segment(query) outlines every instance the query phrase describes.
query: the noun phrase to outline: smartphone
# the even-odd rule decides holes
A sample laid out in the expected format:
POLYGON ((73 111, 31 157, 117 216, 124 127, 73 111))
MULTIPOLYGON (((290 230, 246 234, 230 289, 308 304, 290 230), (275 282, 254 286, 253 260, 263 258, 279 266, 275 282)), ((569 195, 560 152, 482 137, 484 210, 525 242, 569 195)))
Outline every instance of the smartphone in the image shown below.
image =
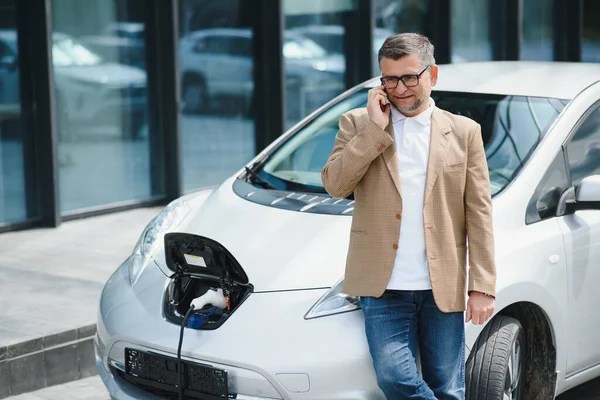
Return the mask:
MULTIPOLYGON (((389 99, 387 97, 387 91, 386 93, 386 102, 385 104, 381 104, 380 102, 380 107, 382 112, 385 112, 386 110, 386 105, 390 103, 389 99)), ((382 84, 382 88, 385 92, 385 88, 382 84)))

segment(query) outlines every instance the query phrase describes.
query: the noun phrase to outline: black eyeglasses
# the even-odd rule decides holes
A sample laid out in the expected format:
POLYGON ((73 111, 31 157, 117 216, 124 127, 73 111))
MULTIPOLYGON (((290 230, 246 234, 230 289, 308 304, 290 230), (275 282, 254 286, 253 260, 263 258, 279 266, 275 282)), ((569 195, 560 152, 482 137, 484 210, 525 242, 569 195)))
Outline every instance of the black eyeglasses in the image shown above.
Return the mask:
POLYGON ((395 89, 398 85, 401 80, 405 87, 413 87, 418 86, 420 77, 431 65, 427 65, 419 74, 411 74, 400 76, 389 76, 381 77, 381 82, 383 86, 387 89, 395 89))

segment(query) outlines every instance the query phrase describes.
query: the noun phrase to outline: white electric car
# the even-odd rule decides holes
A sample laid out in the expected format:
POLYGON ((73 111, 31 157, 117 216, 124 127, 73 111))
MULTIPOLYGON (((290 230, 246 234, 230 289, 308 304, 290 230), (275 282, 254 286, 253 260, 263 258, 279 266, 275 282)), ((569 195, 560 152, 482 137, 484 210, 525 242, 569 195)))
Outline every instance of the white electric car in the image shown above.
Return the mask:
MULTIPOLYGON (((186 399, 316 399, 359 400, 384 398, 377 385, 364 334, 363 316, 356 298, 341 293, 353 204, 352 198, 333 199, 323 190, 320 173, 331 151, 342 113, 367 104, 367 91, 380 83, 377 77, 335 98, 280 137, 251 162, 216 188, 187 195, 171 203, 146 228, 132 253, 107 282, 100 300, 95 345, 98 370, 113 399, 178 398, 180 378, 184 383, 186 399), (215 298, 212 305, 196 299, 206 294, 215 298), (188 314, 193 299, 197 308, 188 314)), ((440 66, 439 81, 432 95, 438 107, 469 117, 480 123, 488 160, 493 200, 498 275, 496 313, 485 326, 467 325, 467 399, 478 400, 551 398, 600 374, 600 189, 600 67, 590 64, 531 62, 485 62, 440 66)))

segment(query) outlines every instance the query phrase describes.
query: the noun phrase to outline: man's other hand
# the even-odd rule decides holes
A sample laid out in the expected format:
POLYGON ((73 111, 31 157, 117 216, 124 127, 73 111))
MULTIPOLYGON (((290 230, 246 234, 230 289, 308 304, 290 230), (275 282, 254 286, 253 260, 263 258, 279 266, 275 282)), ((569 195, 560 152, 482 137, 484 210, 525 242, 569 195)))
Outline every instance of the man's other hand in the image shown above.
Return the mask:
POLYGON ((473 324, 480 325, 486 322, 490 318, 494 311, 495 305, 495 298, 479 292, 474 291, 471 292, 467 303, 466 316, 465 322, 472 321, 473 324))

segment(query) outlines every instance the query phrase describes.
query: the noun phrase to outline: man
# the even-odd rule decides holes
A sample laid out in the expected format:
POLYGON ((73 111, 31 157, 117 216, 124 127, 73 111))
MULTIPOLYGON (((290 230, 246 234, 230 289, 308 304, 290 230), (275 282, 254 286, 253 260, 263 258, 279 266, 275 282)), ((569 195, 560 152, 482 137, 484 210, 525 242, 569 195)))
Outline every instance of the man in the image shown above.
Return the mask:
POLYGON ((492 316, 495 304, 495 288, 494 241, 492 229, 492 208, 488 170, 479 124, 467 118, 438 109, 430 95, 438 76, 433 46, 427 38, 418 34, 406 33, 387 38, 379 52, 382 86, 369 90, 367 107, 350 111, 342 116, 334 148, 322 172, 322 180, 327 191, 334 197, 345 197, 354 192, 355 200, 343 293, 361 296, 367 339, 379 386, 388 399, 465 399, 465 344, 464 321, 481 325, 492 316), (420 356, 422 376, 417 372, 416 354, 420 356), (468 235, 469 270, 465 267, 468 235))

